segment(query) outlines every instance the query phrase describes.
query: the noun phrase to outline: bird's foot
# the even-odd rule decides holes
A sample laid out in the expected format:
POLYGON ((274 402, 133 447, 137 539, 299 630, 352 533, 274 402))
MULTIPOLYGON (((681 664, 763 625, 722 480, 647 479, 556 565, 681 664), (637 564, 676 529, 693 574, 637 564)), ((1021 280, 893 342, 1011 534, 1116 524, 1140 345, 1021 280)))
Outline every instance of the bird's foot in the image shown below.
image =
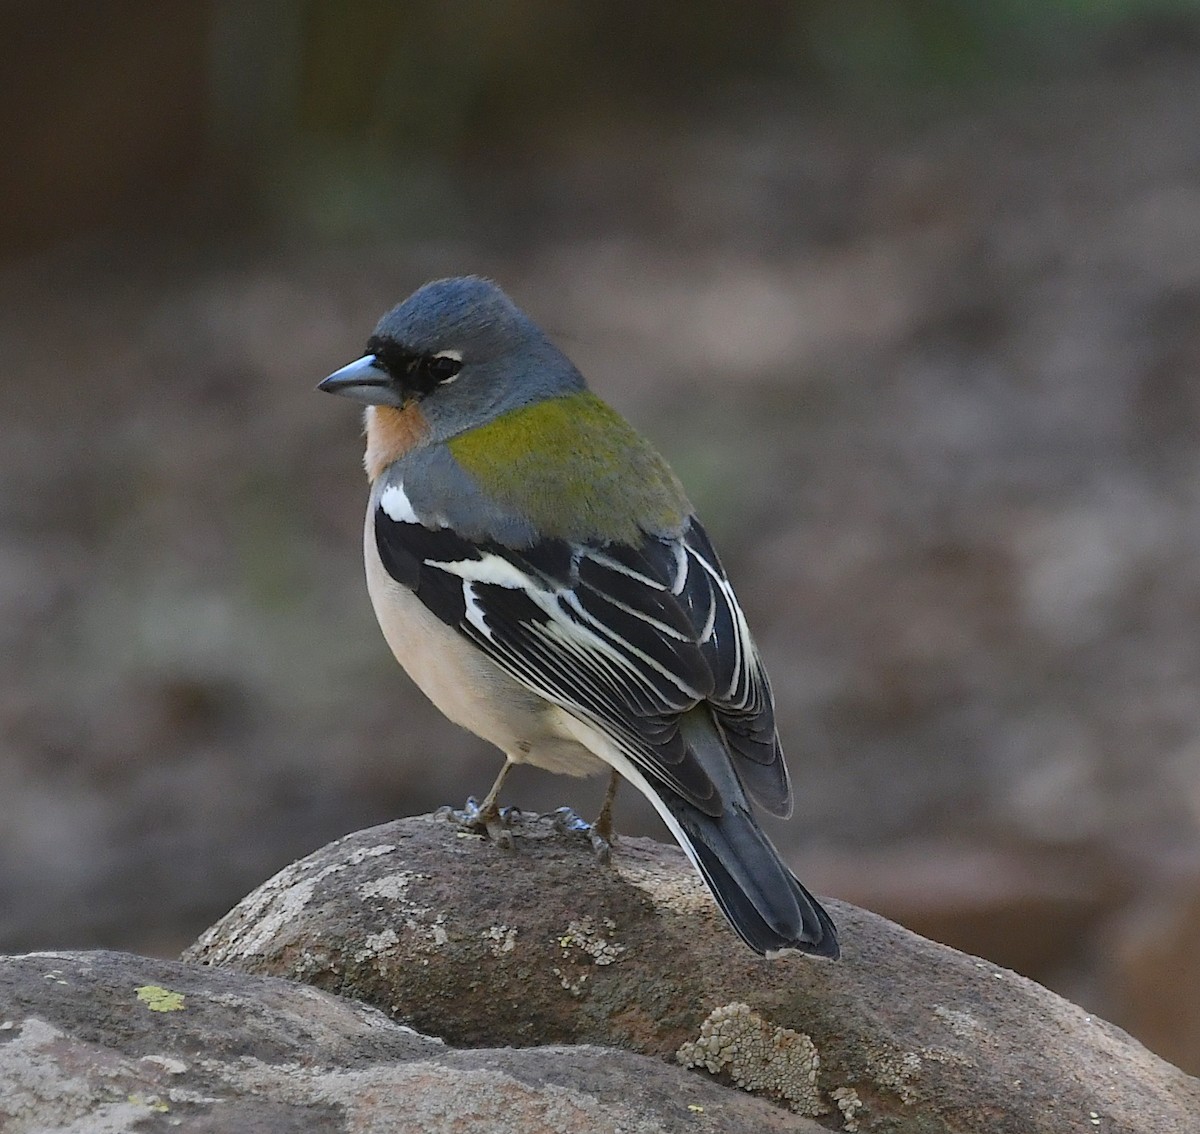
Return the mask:
POLYGON ((517 807, 499 807, 494 803, 481 805, 472 795, 461 810, 448 807, 441 808, 438 814, 472 833, 487 837, 502 849, 512 850, 514 846, 514 828, 521 821, 522 813, 517 807))
POLYGON ((612 844, 616 840, 610 824, 604 824, 599 820, 595 823, 589 823, 580 816, 572 808, 564 806, 551 813, 555 829, 569 836, 587 838, 598 861, 607 864, 611 858, 612 844))

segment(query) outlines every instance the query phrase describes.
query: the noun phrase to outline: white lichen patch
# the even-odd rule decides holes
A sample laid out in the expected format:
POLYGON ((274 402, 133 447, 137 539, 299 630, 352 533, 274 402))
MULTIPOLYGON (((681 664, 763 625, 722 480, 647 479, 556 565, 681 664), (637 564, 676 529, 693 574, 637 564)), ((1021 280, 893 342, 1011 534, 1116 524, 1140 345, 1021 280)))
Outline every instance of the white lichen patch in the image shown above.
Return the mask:
POLYGON ((599 930, 591 917, 570 921, 566 933, 558 937, 558 944, 565 959, 569 957, 571 948, 578 949, 591 959, 595 965, 604 966, 614 963, 626 950, 627 946, 611 941, 607 935, 611 935, 616 928, 615 922, 608 918, 603 919, 604 930, 599 930))
POLYGON ((369 858, 374 858, 394 852, 397 848, 392 844, 378 844, 368 847, 355 849, 346 856, 345 861, 347 865, 358 865, 369 858))
POLYGON ((102 1050, 34 1016, 16 1022, 11 1034, 0 1047, 0 1129, 85 1132, 92 1134, 140 1129, 139 1123, 147 1117, 147 1106, 163 1114, 176 1092, 142 1094, 159 1075, 156 1066, 171 1074, 174 1060, 166 1056, 131 1059, 110 1049, 102 1050), (16 1126, 6 1121, 15 1116, 16 1126))
POLYGON ((912 1081, 919 1076, 922 1068, 922 1058, 915 1052, 910 1051, 893 1056, 880 1057, 874 1061, 874 1073, 878 1085, 897 1094, 904 1103, 910 1104, 916 1101, 917 1096, 912 1087, 912 1081))
POLYGON ((260 953, 272 944, 280 933, 298 918, 311 900, 316 887, 324 878, 339 872, 344 868, 342 864, 329 865, 304 878, 309 865, 301 862, 292 864, 242 900, 235 908, 232 915, 205 932, 196 944, 199 949, 210 953, 210 961, 218 964, 231 958, 251 956, 260 953))
POLYGON ((257 918, 247 912, 246 919, 254 931, 243 936, 236 930, 229 938, 222 952, 227 956, 247 956, 259 953, 275 939, 279 931, 296 920, 310 901, 318 880, 315 876, 268 896, 257 918))
POLYGON ((408 871, 399 871, 362 883, 357 888, 357 894, 365 901, 370 902, 382 899, 396 904, 395 920, 412 933, 427 933, 435 947, 448 943, 449 936, 445 926, 445 915, 440 913, 433 917, 431 910, 412 901, 409 893, 412 882, 428 880, 429 875, 408 871))
POLYGON ((657 907, 691 913, 708 911, 715 912, 715 906, 705 887, 693 871, 672 870, 614 855, 612 862, 620 878, 644 890, 657 907))
POLYGON ((166 1097, 169 1102, 177 1104, 210 1105, 228 1101, 218 1096, 213 1096, 190 1090, 174 1088, 170 1088, 166 1093, 166 1097))
POLYGON ((797 1113, 813 1116, 826 1112, 817 1087, 819 1064, 818 1052, 810 1037, 803 1033, 775 1026, 742 1003, 732 1003, 713 1010, 701 1025, 700 1037, 681 1046, 676 1054, 677 1061, 686 1068, 703 1067, 712 1074, 726 1072, 737 1087, 750 1092, 761 1092, 783 1100, 797 1113))
POLYGON ((1005 979, 1009 971, 998 967, 989 962, 978 960, 974 963, 976 968, 989 972, 994 979, 1001 980, 1005 979))
POLYGON ((491 927, 482 934, 493 956, 499 957, 514 950, 517 936, 517 929, 503 925, 491 927))
POLYGON ((830 1096, 836 1104, 842 1116, 844 1130, 849 1134, 857 1134, 860 1128, 858 1120, 858 1115, 864 1105, 854 1089, 847 1087, 839 1087, 831 1092, 830 1096))
POLYGON ((399 871, 361 884, 357 888, 359 896, 367 901, 373 898, 385 898, 390 900, 403 902, 407 900, 408 891, 412 881, 420 876, 411 871, 399 871))
POLYGON ((585 971, 581 973, 567 973, 555 965, 551 970, 559 979, 562 988, 572 995, 577 997, 581 995, 590 974, 585 971))
POLYGON ((188 1070, 188 1064, 176 1058, 162 1055, 148 1055, 140 1058, 139 1062, 151 1064, 160 1068, 169 1074, 175 1075, 182 1074, 188 1070))
POLYGON ((961 1039, 972 1040, 976 1038, 981 1028, 980 1022, 968 1012, 943 1005, 935 1005, 932 1010, 936 1016, 945 1022, 952 1032, 961 1039))
POLYGON ((386 951, 399 942, 399 935, 389 927, 377 933, 367 935, 363 940, 362 947, 354 952, 353 960, 360 963, 368 960, 386 951))

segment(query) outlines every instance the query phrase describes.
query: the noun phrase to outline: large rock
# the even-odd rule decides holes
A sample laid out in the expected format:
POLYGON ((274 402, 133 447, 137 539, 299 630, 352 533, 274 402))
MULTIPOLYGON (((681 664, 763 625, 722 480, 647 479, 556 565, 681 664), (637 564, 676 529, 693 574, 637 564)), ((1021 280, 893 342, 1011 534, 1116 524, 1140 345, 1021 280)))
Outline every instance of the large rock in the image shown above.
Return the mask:
POLYGON ((301 980, 381 1007, 394 1018, 459 1045, 598 1044, 664 1056, 848 1129, 918 1132, 1194 1134, 1200 1123, 1200 1083, 1155 1057, 1125 1033, 1013 972, 923 939, 879 917, 837 901, 828 904, 841 929, 843 959, 831 964, 797 956, 771 961, 755 957, 732 935, 680 852, 648 841, 621 840, 609 869, 596 863, 585 844, 557 833, 546 819, 522 823, 515 852, 506 852, 433 816, 402 820, 344 838, 291 866, 254 892, 202 937, 189 956, 205 963, 301 980))
POLYGON ((756 1099, 736 1094, 656 1059, 590 1047, 458 1051, 394 1023, 373 1009, 290 982, 116 953, 95 952, 0 957, 0 1129, 6 1134, 219 1134, 311 1134, 333 1132, 452 1134, 585 1134, 626 1131, 640 1134, 761 1131, 770 1134, 819 1134, 820 1127, 756 1099))

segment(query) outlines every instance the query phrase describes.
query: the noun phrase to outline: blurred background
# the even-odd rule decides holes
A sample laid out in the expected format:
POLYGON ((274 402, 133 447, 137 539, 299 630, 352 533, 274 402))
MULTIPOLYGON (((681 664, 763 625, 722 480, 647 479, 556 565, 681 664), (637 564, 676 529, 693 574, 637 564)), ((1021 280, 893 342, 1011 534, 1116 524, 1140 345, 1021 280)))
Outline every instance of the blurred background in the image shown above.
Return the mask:
MULTIPOLYGON (((434 3, 232 0, 11 0, 0 11, 0 608, 0 950, 108 946, 169 955, 287 862, 346 832, 486 791, 499 756, 444 721, 410 686, 383 645, 361 581, 361 429, 354 406, 312 392, 320 377, 358 355, 378 315, 428 278, 474 271, 496 277, 675 465, 721 549, 772 673, 797 794, 796 817, 771 832, 806 883, 1036 978, 1127 1027, 1162 1055, 1200 1073, 1200 197, 1200 3, 1141 0, 873 0, 564 4, 549 0, 434 3)), ((604 785, 519 772, 508 801, 593 810, 604 785)), ((620 829, 664 836, 648 809, 624 793, 620 829)))

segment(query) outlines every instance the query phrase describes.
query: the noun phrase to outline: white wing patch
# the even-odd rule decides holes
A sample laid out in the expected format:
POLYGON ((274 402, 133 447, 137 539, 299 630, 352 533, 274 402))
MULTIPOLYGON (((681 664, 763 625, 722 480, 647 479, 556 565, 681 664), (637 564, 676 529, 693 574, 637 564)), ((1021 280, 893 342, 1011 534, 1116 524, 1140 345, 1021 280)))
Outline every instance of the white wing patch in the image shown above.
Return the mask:
POLYGON ((545 594, 527 574, 505 559, 493 553, 484 553, 479 560, 442 561, 427 559, 423 561, 426 566, 433 567, 461 578, 466 621, 489 641, 494 642, 495 637, 486 621, 486 614, 472 585, 476 582, 491 584, 514 590, 521 590, 535 597, 545 594))
POLYGON ((531 591, 539 589, 529 575, 504 558, 491 552, 484 552, 480 559, 451 561, 424 560, 425 564, 455 575, 468 582, 481 582, 513 589, 531 591))
MULTIPOLYGON (((549 588, 500 555, 487 551, 477 560, 440 561, 427 559, 425 565, 462 578, 467 621, 494 643, 496 638, 486 623, 486 614, 471 584, 478 582, 524 592, 549 618, 546 624, 529 629, 553 647, 573 655, 583 666, 606 673, 610 679, 653 694, 659 690, 647 671, 655 673, 678 689, 684 702, 695 702, 702 695, 679 676, 593 617, 582 606, 572 588, 549 588)), ((682 640, 683 635, 655 619, 621 605, 648 624, 657 632, 682 640)), ((614 563, 615 568, 660 590, 665 589, 651 579, 614 563)), ((535 682, 543 696, 550 693, 543 682, 535 682)))
POLYGON ((662 592, 666 589, 661 583, 645 574, 629 567, 600 551, 588 548, 585 553, 588 557, 606 568, 633 579, 649 589, 662 592))
POLYGON ((464 579, 463 586, 463 592, 465 607, 465 615, 467 622, 473 626, 485 637, 489 640, 493 640, 493 635, 486 623, 485 614, 479 603, 470 581, 464 579))
POLYGON ((384 489, 379 498, 379 506, 389 518, 398 523, 416 523, 420 522, 401 482, 395 480, 384 489))
MULTIPOLYGON (((676 571, 671 590, 672 595, 678 596, 682 593, 686 585, 689 570, 688 563, 688 552, 682 540, 676 540, 672 548, 676 563, 676 571)), ((702 637, 708 637, 706 632, 702 637)))

